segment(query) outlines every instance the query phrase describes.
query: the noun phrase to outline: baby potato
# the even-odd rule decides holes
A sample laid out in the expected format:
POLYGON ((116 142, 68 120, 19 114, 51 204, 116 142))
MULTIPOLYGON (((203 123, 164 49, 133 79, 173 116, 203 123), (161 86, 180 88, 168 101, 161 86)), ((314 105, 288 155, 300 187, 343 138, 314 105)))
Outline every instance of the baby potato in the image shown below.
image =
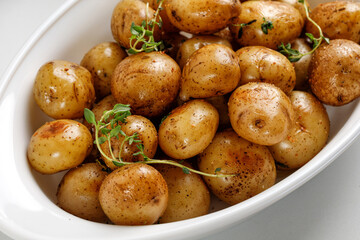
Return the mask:
MULTIPOLYGON (((122 123, 121 126, 122 131, 128 136, 130 136, 136 133, 138 134, 138 138, 144 146, 144 154, 150 158, 154 158, 158 145, 158 138, 157 131, 155 127, 151 121, 144 117, 139 115, 131 115, 126 118, 126 123, 122 123)), ((144 158, 140 155, 133 156, 133 154, 139 151, 136 143, 130 144, 127 140, 122 147, 122 141, 126 138, 119 133, 118 138, 115 137, 111 138, 111 145, 112 151, 115 156, 119 156, 119 152, 121 147, 121 157, 123 161, 130 162, 140 161, 144 158)), ((109 142, 104 142, 106 143, 101 144, 101 148, 105 155, 101 156, 107 166, 112 170, 118 168, 118 167, 114 165, 112 161, 107 158, 107 157, 111 158, 111 153, 109 147, 109 142)))
POLYGON ((264 46, 276 50, 281 43, 286 43, 296 38, 301 34, 304 23, 304 21, 299 11, 287 3, 268 1, 248 1, 243 3, 242 4, 242 9, 240 14, 234 19, 230 28, 238 43, 242 46, 264 46), (246 26, 241 27, 241 24, 249 24, 246 26))
POLYGON ((249 47, 244 47, 238 50, 236 53, 239 59, 241 74, 239 85, 245 84, 249 82, 264 82, 271 83, 280 88, 285 94, 289 94, 295 86, 296 81, 296 77, 295 70, 292 64, 285 56, 278 52, 274 50, 261 46, 251 46, 249 47))
POLYGON ((213 105, 217 110, 219 114, 219 126, 223 127, 222 128, 226 127, 230 127, 230 121, 228 111, 228 107, 227 105, 229 97, 229 94, 225 95, 224 95, 212 97, 204 99, 205 100, 213 105))
MULTIPOLYGON (((159 164, 154 167, 161 173, 167 183, 169 196, 167 208, 159 220, 159 223, 164 223, 178 221, 192 218, 204 215, 208 213, 210 205, 210 193, 202 179, 198 174, 191 173, 185 174, 181 168, 165 164, 159 164)), ((181 163, 189 168, 191 165, 186 163, 181 163)))
POLYGON ((92 221, 106 223, 107 218, 100 205, 98 196, 100 187, 107 174, 98 163, 87 163, 72 169, 67 172, 62 179, 58 187, 57 194, 58 205, 64 210, 78 217, 92 221))
POLYGON ((94 86, 97 100, 100 100, 111 93, 110 83, 113 72, 118 63, 126 57, 127 57, 127 53, 115 42, 104 42, 95 46, 88 51, 85 55, 81 61, 80 65, 88 69, 92 75, 94 82, 94 86))
POLYGON ((172 58, 165 54, 160 52, 153 52, 149 53, 142 53, 130 56, 125 59, 118 64, 114 71, 111 83, 111 92, 117 102, 124 104, 130 104, 133 114, 142 115, 146 117, 156 117, 166 112, 171 104, 177 96, 180 86, 181 71, 177 63, 172 58))
POLYGON ((188 159, 200 153, 209 145, 217 130, 219 122, 219 115, 215 107, 214 107, 209 103, 203 100, 192 100, 187 102, 181 106, 174 109, 161 124, 158 131, 159 137, 159 145, 165 154, 175 159, 188 159))
POLYGON ((330 40, 330 44, 324 44, 316 50, 312 57, 309 72, 309 83, 313 93, 317 96, 320 101, 328 105, 339 106, 347 104, 360 96, 360 45, 359 45, 352 41, 343 39, 330 40))
POLYGON ((145 164, 137 163, 124 166, 115 170, 107 176, 100 187, 99 200, 102 208, 109 219, 116 225, 149 225, 155 223, 164 212, 167 206, 168 198, 168 187, 162 175, 154 168, 145 164))
MULTIPOLYGON (((299 2, 301 1, 295 0, 274 0, 277 1, 289 4, 299 11, 301 15, 304 20, 305 23, 307 20, 306 13, 303 3, 299 2)), ((306 0, 304 0, 306 5, 308 6, 306 7, 310 7, 308 1, 306 0)))
POLYGON ((328 138, 330 127, 329 117, 324 107, 319 100, 318 100, 310 93, 299 91, 294 91, 290 94, 290 98, 295 114, 295 123, 287 137, 281 142, 271 146, 269 148, 274 158, 277 162, 279 167, 283 169, 295 169, 301 167, 315 156, 325 145, 328 138))
MULTIPOLYGON (((324 35, 331 39, 346 39, 351 40, 357 43, 360 43, 360 4, 356 2, 346 1, 334 1, 321 4, 317 6, 311 11, 310 16, 321 28, 324 35)), ((314 36, 319 37, 319 31, 315 25, 308 21, 306 25, 306 32, 312 33, 314 36)))
POLYGON ((165 6, 166 12, 169 18, 170 22, 180 30, 194 34, 209 34, 214 33, 226 27, 230 23, 232 18, 239 15, 241 8, 240 0, 224 0, 220 1, 214 0, 209 0, 205 1, 201 0, 165 0, 165 6))
MULTIPOLYGON (((296 80, 295 89, 300 90, 304 90, 309 87, 308 86, 308 73, 312 54, 311 54, 303 56, 299 61, 293 63, 294 65, 296 76, 296 80)), ((312 50, 304 38, 298 38, 291 42, 291 48, 297 50, 301 53, 303 54, 312 50)))
POLYGON ((201 48, 207 45, 214 44, 214 43, 221 44, 225 45, 231 48, 232 47, 231 43, 227 40, 220 37, 214 36, 195 36, 187 40, 182 44, 177 53, 176 60, 182 70, 190 56, 196 51, 201 48))
POLYGON ((90 152, 93 144, 93 139, 89 130, 82 124, 73 120, 62 120, 57 120, 43 124, 32 136, 27 150, 28 160, 31 166, 37 171, 43 174, 52 174, 75 167, 81 164, 90 152))
POLYGON ((229 115, 232 127, 238 135, 249 141, 262 145, 272 145, 284 140, 293 125, 294 117, 294 111, 288 97, 277 87, 269 83, 253 82, 238 87, 231 95, 228 103, 229 115))
MULTIPOLYGON (((152 18, 155 12, 155 10, 150 7, 147 8, 145 3, 140 0, 121 0, 116 6, 113 11, 111 19, 111 29, 113 37, 121 46, 127 49, 130 48, 130 38, 132 35, 131 31, 131 27, 132 23, 140 26, 142 23, 142 21, 152 18)), ((154 37, 157 42, 161 35, 161 30, 157 27, 155 27, 154 33, 154 37)))
POLYGON ((237 87, 241 76, 239 62, 235 52, 230 48, 221 44, 210 44, 199 49, 191 55, 183 69, 181 79, 181 84, 179 96, 181 100, 186 101, 192 98, 205 98, 223 95, 232 91, 237 87))
POLYGON ((198 164, 200 171, 214 174, 217 170, 219 174, 235 174, 235 176, 225 177, 203 177, 211 192, 224 202, 233 205, 245 200, 265 190, 275 184, 276 174, 275 162, 270 152, 267 147, 252 143, 240 137, 232 129, 230 129, 217 133, 212 142, 198 157, 198 164))
POLYGON ((33 89, 33 93, 35 101, 42 111, 52 118, 57 119, 74 119, 83 117, 84 108, 91 108, 91 107, 95 100, 95 92, 91 73, 85 68, 75 63, 61 60, 55 60, 44 64, 39 70, 38 69, 33 89))

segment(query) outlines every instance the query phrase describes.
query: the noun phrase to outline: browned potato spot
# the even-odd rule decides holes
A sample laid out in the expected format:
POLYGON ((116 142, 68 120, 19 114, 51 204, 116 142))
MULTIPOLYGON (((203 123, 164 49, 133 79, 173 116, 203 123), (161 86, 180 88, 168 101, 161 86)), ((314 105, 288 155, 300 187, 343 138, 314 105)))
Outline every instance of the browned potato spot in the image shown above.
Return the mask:
POLYGON ((203 177, 211 191, 220 199, 232 205, 245 200, 265 190, 270 187, 275 183, 276 175, 276 171, 275 164, 270 152, 267 147, 255 144, 247 141, 240 137, 232 130, 229 129, 217 134, 211 144, 207 147, 205 151, 199 155, 198 160, 199 170, 213 174, 220 167, 219 174, 237 174, 236 176, 230 177, 203 177))
POLYGON ((93 144, 93 140, 90 131, 82 124, 73 120, 54 120, 56 121, 49 122, 40 127, 33 135, 30 140, 27 151, 27 155, 30 165, 37 171, 44 174, 52 174, 75 167, 82 163, 91 150, 93 144))
POLYGON ((81 118, 83 115, 84 108, 91 108, 91 107, 95 100, 95 93, 91 73, 85 68, 75 63, 59 60, 55 60, 45 64, 38 70, 33 89, 33 94, 36 102, 42 111, 52 118, 57 119, 72 119, 81 118))
POLYGON ((149 225, 155 223, 164 212, 167 206, 168 198, 168 190, 166 182, 159 172, 149 165, 138 163, 124 166, 115 170, 106 177, 101 186, 99 194, 99 200, 102 208, 107 216, 114 224, 121 225, 149 225))
POLYGON ((330 44, 324 44, 318 48, 311 59, 309 81, 312 91, 323 103, 335 106, 340 106, 349 103, 360 96, 360 46, 353 41, 341 39, 330 40, 330 44))
POLYGON ((180 86, 181 71, 178 65, 172 58, 165 54, 160 52, 153 52, 149 53, 142 53, 130 56, 119 63, 114 71, 111 83, 111 92, 117 102, 124 104, 130 104, 133 114, 142 115, 146 117, 153 117, 158 116, 167 111, 170 105, 177 96, 180 86))
POLYGON ((290 100, 281 90, 272 84, 264 83, 255 83, 248 83, 237 88, 232 94, 228 102, 230 122, 233 128, 238 135, 249 141, 263 145, 273 145, 283 140, 287 135, 292 126, 294 119, 294 114, 290 100))
POLYGON ((281 142, 269 147, 269 148, 278 164, 279 167, 283 169, 295 169, 301 167, 315 156, 325 145, 328 138, 330 127, 329 117, 328 116, 326 110, 320 102, 312 95, 310 93, 298 91, 294 91, 289 95, 294 109, 295 115, 295 123, 287 137, 281 142))
POLYGON ((209 103, 203 100, 192 100, 173 110, 169 116, 161 123, 159 130, 159 145, 166 155, 176 159, 188 159, 200 153, 209 145, 217 130, 219 122, 219 116, 217 110, 209 103))
POLYGON ((241 76, 239 84, 240 86, 249 82, 264 82, 271 83, 280 88, 285 94, 289 94, 293 89, 295 85, 296 81, 296 77, 294 68, 290 61, 283 55, 276 51, 265 47, 259 46, 253 46, 249 47, 240 48, 236 53, 239 58, 240 67, 241 71, 241 76))
POLYGON ((98 196, 100 187, 107 174, 98 163, 87 163, 71 170, 64 175, 59 185, 57 193, 58 204, 61 208, 70 213, 81 218, 97 222, 106 222, 107 218, 100 205, 98 196))

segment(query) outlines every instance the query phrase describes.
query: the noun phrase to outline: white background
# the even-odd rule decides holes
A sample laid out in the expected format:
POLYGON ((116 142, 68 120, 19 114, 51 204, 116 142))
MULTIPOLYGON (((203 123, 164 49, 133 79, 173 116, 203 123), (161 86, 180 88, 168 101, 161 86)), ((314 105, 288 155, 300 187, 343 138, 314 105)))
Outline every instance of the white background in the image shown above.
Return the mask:
MULTIPOLYGON (((334 239, 349 240, 360 239, 360 138, 358 137, 351 147, 328 167, 310 181, 286 197, 245 221, 228 230, 206 238, 207 240, 224 239, 236 239, 273 240, 304 239, 329 240, 334 239)), ((31 35, 36 28, 62 4, 64 0, 0 0, 0 75, 2 75, 7 67, 25 42, 31 35)), ((0 232, 0 239, 8 240, 9 238, 0 232)))

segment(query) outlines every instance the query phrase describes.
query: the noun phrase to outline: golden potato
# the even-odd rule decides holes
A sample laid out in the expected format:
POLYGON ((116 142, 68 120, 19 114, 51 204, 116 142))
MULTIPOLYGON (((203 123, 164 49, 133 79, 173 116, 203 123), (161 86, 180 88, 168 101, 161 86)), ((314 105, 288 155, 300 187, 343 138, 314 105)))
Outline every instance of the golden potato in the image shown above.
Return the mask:
POLYGON ((251 142, 263 145, 272 145, 284 140, 293 125, 294 117, 294 111, 288 97, 277 87, 269 83, 254 82, 248 83, 237 88, 230 97, 228 105, 230 121, 233 128, 238 135, 251 142))
MULTIPOLYGON (((126 123, 122 123, 121 126, 122 131, 127 135, 130 136, 137 132, 138 136, 138 139, 141 140, 144 147, 144 153, 150 158, 154 158, 158 145, 158 138, 157 131, 155 127, 151 121, 144 117, 139 115, 131 115, 126 118, 126 123)), ((119 156, 119 152, 121 149, 121 157, 123 161, 130 162, 140 161, 144 158, 140 155, 133 156, 133 154, 139 151, 136 143, 131 144, 127 141, 122 147, 122 143, 125 137, 120 134, 119 133, 118 137, 111 138, 111 146, 114 156, 119 156)), ((113 163, 111 159, 111 155, 108 142, 104 142, 106 143, 101 144, 101 148, 105 155, 101 156, 107 166, 111 169, 116 169, 117 167, 113 163)))
POLYGON ((107 216, 114 224, 121 225, 147 225, 155 223, 164 212, 167 206, 168 198, 168 190, 166 182, 160 173, 154 168, 145 164, 137 163, 124 166, 115 170, 107 176, 100 187, 99 200, 102 208, 107 216))
MULTIPOLYGON (((346 39, 351 40, 357 43, 360 43, 360 5, 358 2, 344 1, 334 1, 320 4, 311 11, 310 16, 321 28, 324 35, 331 39, 346 39)), ((314 26, 311 22, 307 22, 306 27, 306 32, 312 33, 314 36, 319 37, 319 32, 315 25, 314 26)))
POLYGON ((285 56, 278 52, 274 50, 265 47, 259 46, 252 46, 248 47, 244 47, 238 50, 236 53, 239 59, 241 74, 239 85, 245 84, 249 82, 265 82, 273 84, 281 89, 285 94, 289 94, 295 86, 296 81, 296 77, 295 70, 292 64, 285 56))
POLYGON ((195 36, 187 40, 182 44, 177 53, 176 60, 182 70, 190 56, 196 51, 201 48, 207 45, 216 43, 225 45, 231 48, 232 47, 231 43, 227 40, 216 36, 195 36))
MULTIPOLYGON (((277 1, 289 4, 299 11, 304 20, 305 23, 307 20, 306 13, 303 3, 302 3, 298 0, 274 0, 277 1)), ((309 6, 310 8, 308 1, 306 0, 304 0, 308 8, 309 6)))
MULTIPOLYGON (((210 193, 200 175, 192 173, 185 174, 181 168, 164 164, 159 164, 154 167, 162 174, 167 184, 169 196, 167 208, 159 220, 160 223, 164 223, 178 221, 196 217, 204 215, 208 213, 210 205, 210 193)), ((181 163, 188 167, 192 167, 186 163, 181 163)))
POLYGON ((242 46, 264 46, 276 50, 281 43, 286 43, 296 38, 301 34, 304 23, 304 21, 299 11, 290 5, 282 2, 264 1, 248 1, 243 3, 242 4, 242 9, 240 14, 235 18, 230 26, 230 29, 238 43, 242 46), (241 28, 240 24, 250 24, 241 28))
POLYGON ((239 62, 235 52, 230 48, 221 44, 211 44, 203 47, 198 50, 191 55, 183 69, 181 79, 181 84, 179 96, 181 100, 186 101, 192 98, 205 98, 223 95, 232 91, 237 87, 241 76, 239 62))
POLYGON ((82 124, 73 120, 57 120, 43 124, 32 136, 27 150, 28 160, 31 166, 37 171, 44 174, 52 174, 75 167, 81 164, 90 152, 93 144, 92 136, 89 130, 82 124))
POLYGON ((203 177, 210 190, 220 199, 231 205, 236 204, 249 198, 265 190, 275 184, 276 174, 275 162, 270 152, 267 147, 249 142, 240 137, 232 129, 230 129, 217 133, 212 142, 198 157, 198 166, 201 171, 213 174, 218 170, 218 174, 236 174, 236 176, 228 177, 203 177))
POLYGON ((202 0, 165 0, 165 9, 171 23, 179 29, 183 31, 195 34, 209 34, 214 33, 226 27, 231 21, 231 19, 239 14, 241 9, 241 5, 239 0, 221 0, 223 1, 211 0, 204 1, 202 0))
MULTIPOLYGON (((132 23, 140 26, 144 20, 151 19, 156 11, 150 7, 146 8, 146 4, 140 0, 121 0, 116 6, 113 11, 111 19, 111 29, 113 37, 122 47, 126 48, 130 48, 130 38, 132 35, 131 31, 131 27, 132 23)), ((154 32, 154 36, 157 41, 160 38, 161 34, 160 28, 156 27, 154 32)))
POLYGON ((96 163, 88 163, 72 169, 67 172, 62 179, 58 187, 57 194, 58 205, 64 210, 78 217, 92 221, 99 222, 106 222, 107 218, 100 205, 99 198, 98 199, 100 186, 107 175, 107 172, 103 171, 101 166, 96 163))
POLYGON ((295 123, 287 137, 281 142, 271 146, 269 148, 274 158, 279 164, 280 168, 287 169, 295 169, 301 167, 315 156, 325 145, 329 135, 330 125, 329 118, 325 108, 312 94, 306 92, 294 91, 290 94, 290 98, 295 114, 295 123))
POLYGON ((330 44, 324 44, 317 49, 312 58, 309 70, 309 83, 313 93, 315 94, 320 101, 328 105, 339 106, 349 103, 360 96, 360 46, 353 41, 341 39, 330 40, 330 44))
POLYGON ((158 132, 159 136, 159 145, 165 154, 176 159, 188 159, 200 153, 209 145, 217 130, 219 122, 219 115, 215 107, 214 107, 209 103, 203 100, 191 100, 183 105, 174 109, 171 113, 161 124, 158 132))
POLYGON ((133 114, 142 115, 146 117, 153 117, 158 116, 167 111, 170 105, 177 96, 180 86, 181 71, 177 63, 172 58, 165 54, 160 52, 152 52, 150 53, 142 53, 130 56, 125 59, 118 64, 114 71, 111 83, 111 92, 117 102, 124 104, 130 104, 133 114))
MULTIPOLYGON (((303 56, 299 61, 293 63, 294 65, 296 76, 296 82, 295 89, 298 90, 303 90, 307 88, 308 88, 308 73, 311 60, 312 54, 311 54, 303 56)), ((291 45, 292 49, 296 49, 297 50, 301 53, 303 54, 307 52, 310 52, 312 49, 308 44, 304 38, 298 38, 291 42, 291 45)))
POLYGON ((115 42, 104 42, 99 44, 98 44, 89 50, 85 55, 81 61, 80 65, 84 67, 89 70, 92 75, 94 81, 94 85, 97 101, 110 94, 111 92, 110 84, 112 75, 115 68, 120 61, 127 57, 127 53, 115 42))
POLYGON ((43 112, 52 118, 57 119, 74 119, 83 117, 84 108, 91 108, 91 107, 95 100, 95 92, 91 73, 85 68, 75 63, 61 60, 55 60, 44 64, 39 70, 38 69, 33 89, 33 94, 36 102, 43 112))

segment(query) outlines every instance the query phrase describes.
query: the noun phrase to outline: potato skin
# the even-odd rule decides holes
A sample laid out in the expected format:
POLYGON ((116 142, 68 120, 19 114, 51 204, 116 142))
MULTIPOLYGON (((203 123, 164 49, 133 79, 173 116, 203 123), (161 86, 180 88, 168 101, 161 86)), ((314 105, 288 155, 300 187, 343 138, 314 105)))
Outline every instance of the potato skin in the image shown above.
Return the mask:
POLYGON ((176 159, 188 159, 200 153, 209 145, 217 130, 219 122, 219 116, 217 110, 209 103, 203 100, 192 100, 187 102, 181 106, 174 109, 171 113, 161 124, 158 132, 159 136, 159 145, 165 154, 176 159))
POLYGON ((37 73, 33 89, 33 93, 35 101, 42 111, 52 118, 57 119, 72 119, 81 118, 83 115, 84 108, 91 108, 95 100, 95 92, 91 73, 85 68, 75 63, 61 60, 55 60, 44 64, 40 68, 37 73))
MULTIPOLYGON (((142 21, 146 19, 147 14, 146 9, 146 4, 139 0, 123 0, 118 3, 115 7, 112 14, 111 21, 111 29, 113 37, 121 46, 127 49, 130 48, 130 40, 129 40, 132 35, 131 31, 131 27, 132 23, 141 26, 142 21)), ((154 35, 156 42, 160 38, 161 34, 160 30, 157 26, 154 31, 154 35)), ((155 12, 150 6, 148 9, 148 17, 151 18, 155 12)))
POLYGON ((207 45, 216 43, 217 44, 222 44, 227 46, 231 48, 232 47, 231 43, 227 40, 220 37, 214 36, 194 36, 183 43, 177 52, 176 61, 179 65, 182 70, 186 63, 189 58, 194 52, 207 45))
MULTIPOLYGON (((331 39, 346 39, 351 40, 357 43, 360 43, 360 4, 356 2, 344 1, 334 1, 320 4, 311 10, 310 16, 321 28, 324 35, 331 39)), ((318 37, 319 35, 318 29, 310 22, 307 22, 306 27, 306 32, 312 33, 313 35, 318 37)))
POLYGON ((275 160, 279 163, 278 165, 280 168, 289 170, 298 168, 302 166, 314 157, 325 145, 329 136, 330 126, 329 118, 326 110, 319 100, 318 100, 310 93, 299 91, 293 91, 290 95, 290 99, 292 103, 295 114, 295 123, 287 137, 281 142, 271 146, 269 148, 275 160))
POLYGON ((296 77, 295 70, 292 64, 285 56, 278 52, 274 50, 261 46, 252 46, 248 47, 244 47, 235 52, 239 59, 241 74, 239 85, 245 84, 249 82, 265 82, 273 84, 281 89, 285 94, 289 94, 295 86, 296 81, 296 77))
POLYGON ((180 30, 194 34, 209 34, 214 33, 226 27, 230 23, 232 18, 238 15, 241 8, 240 0, 207 0, 205 1, 201 0, 168 0, 164 2, 167 15, 168 15, 170 22, 180 30))
POLYGON ((230 29, 238 43, 242 46, 264 46, 276 50, 281 43, 286 43, 298 37, 301 33, 304 24, 304 20, 298 10, 286 3, 269 1, 249 1, 242 3, 242 12, 235 18, 230 26, 230 29), (268 34, 266 34, 261 30, 261 26, 264 22, 264 18, 273 23, 274 29, 268 30, 268 34), (243 28, 241 36, 239 38, 239 33, 240 27, 235 24, 248 23, 254 20, 257 21, 243 28))
POLYGON ((27 155, 30 165, 37 171, 43 174, 52 174, 75 167, 81 164, 90 152, 93 144, 92 136, 89 130, 82 124, 73 120, 56 120, 44 124, 34 133, 30 140, 27 151, 27 155))
POLYGON ((230 48, 221 44, 211 44, 201 48, 192 54, 188 60, 182 71, 181 84, 179 96, 181 100, 186 101, 192 98, 204 98, 217 96, 226 94, 234 90, 237 86, 241 76, 239 62, 235 52, 230 48))
POLYGON ((105 223, 107 222, 107 218, 100 205, 98 196, 100 187, 107 174, 98 163, 87 163, 72 169, 67 172, 62 179, 58 187, 57 194, 58 205, 64 210, 78 217, 92 221, 105 223))
MULTIPOLYGON (((126 118, 126 123, 121 124, 121 128, 126 135, 130 136, 134 134, 134 133, 138 133, 138 138, 144 146, 144 154, 150 158, 154 158, 158 145, 158 137, 156 128, 150 120, 142 116, 138 115, 131 115, 126 118)), ((133 154, 139 151, 135 143, 130 145, 127 141, 123 147, 121 157, 123 161, 130 162, 140 161, 143 160, 143 157, 139 155, 135 156, 133 154)), ((121 144, 125 137, 120 134, 118 134, 119 139, 115 138, 111 138, 111 144, 112 150, 115 156, 118 156, 121 144)), ((101 144, 101 148, 107 157, 111 157, 108 142, 104 142, 106 143, 101 144)), ((104 156, 102 158, 107 166, 113 170, 117 168, 113 163, 104 156)))
POLYGON ((155 223, 164 212, 167 206, 168 198, 168 190, 166 182, 160 173, 155 168, 145 164, 137 163, 135 164, 127 165, 115 170, 107 176, 100 187, 99 198, 100 203, 105 213, 112 222, 117 225, 149 225, 155 223))
MULTIPOLYGON (((210 206, 210 193, 200 175, 192 173, 185 174, 181 168, 165 164, 157 164, 155 167, 162 175, 167 183, 169 195, 168 205, 164 213, 159 220, 160 223, 164 223, 178 221, 192 218, 204 215, 208 213, 210 206)), ((186 162, 181 163, 188 167, 192 166, 186 162)))
POLYGON ((352 101, 360 96, 360 46, 353 41, 342 39, 337 39, 330 41, 330 44, 322 44, 312 56, 309 72, 309 83, 312 91, 320 101, 326 104, 336 106, 342 106, 352 101))
MULTIPOLYGON (((303 56, 299 61, 293 63, 294 65, 296 76, 296 80, 295 89, 298 90, 304 90, 308 88, 309 88, 308 83, 308 73, 310 65, 312 54, 311 54, 303 56)), ((312 50, 304 38, 298 38, 291 42, 291 46, 292 48, 297 50, 301 53, 304 53, 309 52, 312 50)))
POLYGON ((98 44, 92 48, 86 53, 81 61, 80 65, 84 67, 89 70, 92 75, 94 81, 94 85, 97 101, 110 94, 111 90, 110 83, 111 85, 111 78, 114 70, 118 63, 126 57, 127 57, 127 53, 115 42, 104 42, 98 44))
POLYGON ((221 132, 217 133, 212 142, 198 157, 198 166, 201 171, 209 173, 214 173, 217 168, 222 168, 218 174, 239 174, 232 177, 203 177, 210 190, 220 199, 229 204, 233 205, 245 200, 265 190, 275 184, 276 174, 275 162, 270 152, 267 147, 252 143, 240 137, 232 129, 228 129, 221 132))
POLYGON ((286 137, 292 126, 294 119, 294 112, 290 100, 280 89, 273 85, 268 83, 263 83, 251 82, 237 88, 230 97, 228 105, 230 121, 233 128, 238 135, 251 142, 263 145, 272 145, 281 141, 286 137))
POLYGON ((117 102, 124 104, 130 104, 133 114, 141 115, 147 117, 156 117, 166 112, 178 93, 180 86, 181 71, 177 63, 172 58, 165 54, 160 52, 152 52, 150 53, 142 53, 130 56, 125 59, 118 64, 114 71, 111 83, 111 92, 117 102))

